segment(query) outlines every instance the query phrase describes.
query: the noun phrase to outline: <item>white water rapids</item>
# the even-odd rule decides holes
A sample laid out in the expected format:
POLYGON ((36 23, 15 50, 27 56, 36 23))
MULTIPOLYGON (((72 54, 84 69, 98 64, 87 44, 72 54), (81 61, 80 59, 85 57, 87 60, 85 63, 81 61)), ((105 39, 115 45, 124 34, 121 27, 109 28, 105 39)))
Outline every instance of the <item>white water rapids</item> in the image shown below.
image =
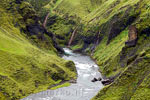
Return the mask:
POLYGON ((88 56, 82 55, 77 53, 73 53, 70 49, 66 48, 64 48, 65 51, 69 56, 64 55, 63 58, 67 60, 71 60, 75 63, 78 75, 77 82, 78 83, 72 84, 70 85, 72 86, 60 88, 55 90, 49 90, 45 91, 35 94, 33 94, 21 100, 89 100, 91 99, 104 87, 100 81, 94 82, 94 83, 90 81, 94 78, 98 78, 102 76, 98 70, 99 68, 92 59, 88 56))

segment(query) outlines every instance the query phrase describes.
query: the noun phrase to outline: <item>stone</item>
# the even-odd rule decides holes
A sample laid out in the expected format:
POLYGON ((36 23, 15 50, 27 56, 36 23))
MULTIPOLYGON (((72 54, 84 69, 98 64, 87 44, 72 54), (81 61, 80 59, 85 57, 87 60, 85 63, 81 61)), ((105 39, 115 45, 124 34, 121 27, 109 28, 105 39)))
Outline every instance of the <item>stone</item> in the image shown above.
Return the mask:
POLYGON ((128 35, 129 39, 128 41, 132 41, 137 39, 137 30, 135 26, 131 25, 130 27, 129 25, 129 31, 128 35))
POLYGON ((69 82, 74 84, 78 82, 75 80, 70 80, 69 82))
POLYGON ((99 79, 95 78, 90 82, 94 82, 99 81, 97 80, 99 79))
POLYGON ((108 85, 112 83, 113 81, 109 79, 107 79, 103 81, 102 82, 103 85, 108 85))
POLYGON ((125 42, 125 45, 129 47, 136 46, 137 40, 138 39, 137 30, 135 26, 131 25, 129 28, 128 37, 129 37, 128 41, 125 42))
POLYGON ((100 77, 99 76, 98 81, 101 81, 103 79, 100 77))

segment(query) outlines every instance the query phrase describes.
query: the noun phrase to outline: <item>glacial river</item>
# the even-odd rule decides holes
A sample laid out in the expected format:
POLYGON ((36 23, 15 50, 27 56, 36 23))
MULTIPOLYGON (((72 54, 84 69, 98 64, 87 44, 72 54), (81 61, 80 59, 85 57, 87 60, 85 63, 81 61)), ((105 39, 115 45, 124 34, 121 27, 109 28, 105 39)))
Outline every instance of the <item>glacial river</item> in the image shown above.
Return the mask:
POLYGON ((94 82, 94 83, 90 81, 94 78, 97 78, 102 77, 100 72, 98 70, 99 68, 92 59, 88 56, 83 55, 78 53, 73 53, 70 49, 66 48, 64 48, 65 51, 69 56, 64 55, 63 58, 67 60, 71 60, 75 63, 78 75, 77 79, 77 83, 73 84, 69 85, 71 86, 61 88, 54 90, 49 90, 45 91, 35 94, 33 94, 21 100, 89 100, 91 99, 104 87, 100 81, 94 82))

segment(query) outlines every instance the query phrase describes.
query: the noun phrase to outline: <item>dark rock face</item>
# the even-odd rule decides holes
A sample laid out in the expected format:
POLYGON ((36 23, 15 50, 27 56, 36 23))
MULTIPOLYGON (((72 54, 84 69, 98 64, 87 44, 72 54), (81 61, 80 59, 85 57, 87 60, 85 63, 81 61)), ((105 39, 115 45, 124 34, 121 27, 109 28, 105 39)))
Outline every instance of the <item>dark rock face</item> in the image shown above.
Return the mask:
MULTIPOLYGON (((123 48, 122 49, 122 50, 119 56, 120 56, 120 60, 119 63, 121 67, 123 67, 127 66, 128 63, 131 63, 132 60, 131 58, 135 58, 133 57, 135 56, 138 49, 135 47, 132 46, 134 45, 129 45, 130 42, 128 42, 128 47, 127 45, 123 48), (131 59, 131 60, 127 60, 130 59, 131 59)), ((132 44, 132 41, 131 42, 132 44)))
POLYGON ((29 34, 30 35, 37 35, 41 33, 41 34, 44 33, 45 30, 38 24, 33 24, 35 25, 29 25, 26 27, 29 34))
POLYGON ((142 33, 140 34, 147 34, 145 35, 150 36, 150 27, 146 28, 140 32, 142 33))
POLYGON ((25 1, 23 0, 16 0, 16 4, 21 4, 22 1, 25 1))
POLYGON ((54 35, 57 36, 55 37, 61 40, 65 40, 65 37, 64 37, 60 35, 56 35, 58 34, 54 35))
POLYGON ((129 47, 133 47, 136 46, 137 40, 131 40, 133 41, 129 41, 125 42, 125 45, 129 47))
MULTIPOLYGON (((51 41, 49 41, 45 35, 45 34, 49 36, 51 38, 53 46, 55 47, 58 52, 63 53, 64 53, 64 50, 59 46, 58 45, 56 42, 55 37, 52 32, 48 32, 40 23, 40 21, 39 17, 31 6, 23 2, 21 1, 23 0, 18 1, 18 0, 15 1, 22 4, 20 5, 23 5, 21 8, 18 4, 18 9, 19 7, 18 11, 23 18, 23 20, 26 24, 26 28, 24 29, 23 27, 24 33, 25 33, 30 36, 35 35, 37 38, 38 39, 42 42, 46 42, 48 44, 46 44, 49 48, 50 46, 51 41), (30 19, 31 21, 31 22, 29 21, 30 19)), ((40 44, 36 44, 39 46, 40 46, 40 44)))
POLYGON ((47 26, 50 26, 54 24, 55 22, 56 24, 57 16, 55 15, 48 18, 47 26))
POLYGON ((113 38, 114 38, 120 34, 124 29, 130 25, 132 24, 130 23, 133 23, 136 18, 138 14, 131 14, 130 16, 130 11, 134 8, 130 7, 129 7, 124 14, 120 13, 117 14, 112 17, 109 22, 105 23, 101 26, 102 33, 107 34, 108 34, 108 39, 107 44, 109 44, 113 38), (123 15, 121 18, 120 15, 123 15))
POLYGON ((58 45, 56 41, 56 38, 54 37, 52 38, 54 47, 56 48, 58 52, 63 53, 64 53, 64 52, 63 48, 58 45))
POLYGON ((135 59, 136 61, 136 59, 138 56, 139 55, 135 55, 127 59, 127 65, 130 65, 135 59))
POLYGON ((125 42, 125 46, 126 47, 122 48, 122 52, 120 54, 120 61, 119 62, 121 67, 124 67, 131 63, 133 60, 134 62, 134 60, 136 57, 136 53, 138 48, 136 48, 136 46, 138 38, 138 34, 137 30, 135 26, 130 26, 129 28, 128 37, 129 37, 128 41, 125 42))
POLYGON ((46 34, 50 37, 51 37, 53 44, 53 45, 57 50, 58 52, 63 53, 64 53, 64 50, 57 44, 54 36, 53 33, 49 32, 43 27, 39 24, 37 23, 38 24, 33 24, 32 26, 32 24, 27 26, 26 29, 27 27, 27 31, 28 35, 37 35, 38 37, 38 39, 40 39, 44 41, 46 40, 46 37, 43 35, 46 34))

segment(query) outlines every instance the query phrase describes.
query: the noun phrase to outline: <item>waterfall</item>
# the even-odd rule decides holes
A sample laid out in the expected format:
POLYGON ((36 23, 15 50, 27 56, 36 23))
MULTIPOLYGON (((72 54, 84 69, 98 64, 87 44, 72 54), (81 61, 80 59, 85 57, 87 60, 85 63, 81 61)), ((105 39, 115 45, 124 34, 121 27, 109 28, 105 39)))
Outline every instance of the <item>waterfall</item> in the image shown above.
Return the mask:
POLYGON ((73 32, 68 44, 68 47, 70 47, 74 38, 74 37, 77 32, 76 32, 78 28, 77 26, 73 32))

